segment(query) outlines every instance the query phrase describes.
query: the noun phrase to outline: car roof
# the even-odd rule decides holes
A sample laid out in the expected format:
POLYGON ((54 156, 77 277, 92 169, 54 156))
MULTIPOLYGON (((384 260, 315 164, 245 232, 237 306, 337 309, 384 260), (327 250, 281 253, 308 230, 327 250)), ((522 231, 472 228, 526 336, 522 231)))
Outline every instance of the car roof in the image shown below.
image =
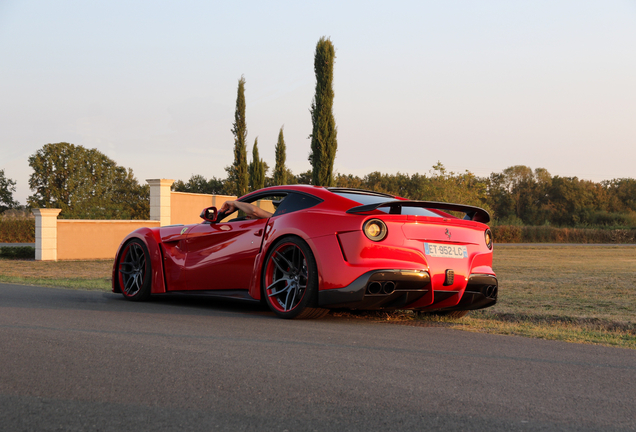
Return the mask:
POLYGON ((361 203, 351 198, 351 194, 357 194, 369 196, 374 196, 399 200, 404 200, 404 198, 396 197, 393 195, 360 189, 316 186, 312 185, 297 184, 295 185, 284 185, 267 187, 250 193, 238 199, 244 201, 248 201, 256 199, 260 196, 274 194, 280 191, 281 194, 295 193, 306 194, 313 196, 321 200, 324 206, 333 210, 340 211, 345 211, 361 203))
POLYGON ((259 194, 278 191, 285 192, 292 192, 292 191, 310 194, 323 199, 328 199, 333 197, 335 193, 339 192, 379 196, 400 199, 404 199, 390 194, 382 193, 368 190, 351 188, 329 187, 300 184, 296 184, 294 185, 289 185, 271 186, 250 193, 244 196, 250 196, 254 194, 259 194))

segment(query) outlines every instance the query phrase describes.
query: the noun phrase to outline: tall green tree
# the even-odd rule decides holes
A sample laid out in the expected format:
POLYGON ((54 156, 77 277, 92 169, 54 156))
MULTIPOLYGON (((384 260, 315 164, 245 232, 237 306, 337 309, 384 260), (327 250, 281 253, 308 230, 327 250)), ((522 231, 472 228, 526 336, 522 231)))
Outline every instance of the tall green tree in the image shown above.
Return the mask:
POLYGON ((252 155, 252 161, 249 166, 250 180, 250 187, 252 191, 264 188, 265 178, 265 168, 264 161, 260 158, 258 148, 258 138, 256 138, 253 146, 252 155))
POLYGON ((242 76, 238 81, 238 86, 235 113, 235 121, 233 124, 232 132, 234 135, 234 162, 232 166, 228 167, 228 179, 235 184, 235 194, 240 197, 248 192, 249 178, 247 159, 246 143, 247 133, 245 109, 246 108, 245 95, 245 80, 242 76))
POLYGON ((274 185, 283 185, 287 184, 287 170, 285 165, 286 161, 286 145, 284 140, 283 131, 283 127, 281 127, 279 132, 278 139, 275 149, 275 154, 276 160, 273 179, 274 185))
POLYGON ((312 166, 312 184, 322 186, 333 186, 333 166, 337 149, 337 129, 333 112, 333 101, 334 97, 333 86, 333 69, 335 58, 335 49, 329 38, 321 37, 316 46, 314 65, 316 80, 315 96, 311 106, 312 127, 311 142, 311 152, 309 156, 309 160, 312 166))
POLYGON ((6 177, 4 170, 0 170, 0 213, 8 209, 14 208, 19 206, 19 203, 13 199, 13 194, 16 190, 15 186, 16 182, 11 179, 6 177))
POLYGON ((33 172, 29 179, 29 186, 35 193, 27 198, 29 207, 58 208, 63 209, 59 218, 104 219, 149 219, 149 187, 139 185, 131 170, 117 165, 114 161, 95 149, 89 149, 64 142, 53 144, 46 144, 28 159, 33 172))

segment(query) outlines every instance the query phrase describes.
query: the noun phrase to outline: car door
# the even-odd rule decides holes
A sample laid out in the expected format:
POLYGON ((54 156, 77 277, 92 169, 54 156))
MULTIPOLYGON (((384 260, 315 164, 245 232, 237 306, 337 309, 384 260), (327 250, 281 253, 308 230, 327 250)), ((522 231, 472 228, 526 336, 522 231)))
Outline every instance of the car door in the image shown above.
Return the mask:
POLYGON ((186 245, 185 274, 187 281, 186 285, 188 290, 225 290, 248 289, 252 276, 255 259, 260 250, 264 233, 268 219, 250 219, 235 221, 196 225, 187 232, 186 245))

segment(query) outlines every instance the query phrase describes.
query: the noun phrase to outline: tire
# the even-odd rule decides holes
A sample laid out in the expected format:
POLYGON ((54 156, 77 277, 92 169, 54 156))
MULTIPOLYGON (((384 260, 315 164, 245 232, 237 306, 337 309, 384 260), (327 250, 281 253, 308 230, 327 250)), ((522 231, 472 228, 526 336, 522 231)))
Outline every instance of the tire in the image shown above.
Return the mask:
POLYGON ((148 250, 145 244, 139 239, 131 239, 124 247, 117 264, 117 276, 120 289, 123 295, 127 300, 136 301, 145 301, 150 297, 151 289, 151 264, 148 250))
POLYGON ((268 253, 262 271, 262 295, 267 305, 278 317, 288 319, 316 319, 326 315, 329 310, 313 307, 317 303, 318 287, 318 278, 316 261, 310 248, 304 241, 296 237, 283 237, 275 243, 268 253))

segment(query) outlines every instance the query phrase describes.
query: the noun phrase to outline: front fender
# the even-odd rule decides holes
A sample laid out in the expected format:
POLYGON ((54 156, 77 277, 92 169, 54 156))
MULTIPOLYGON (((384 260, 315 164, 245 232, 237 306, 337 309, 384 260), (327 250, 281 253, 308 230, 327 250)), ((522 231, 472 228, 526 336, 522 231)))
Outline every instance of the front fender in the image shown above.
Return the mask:
POLYGON ((118 248, 113 266, 112 275, 112 291, 115 293, 121 293, 121 289, 119 285, 119 279, 117 276, 117 267, 124 245, 134 238, 141 240, 147 247, 150 256, 152 276, 151 277, 151 294, 166 293, 166 288, 164 279, 163 260, 163 256, 160 244, 160 240, 157 231, 150 228, 144 227, 136 230, 127 235, 120 244, 118 248))

